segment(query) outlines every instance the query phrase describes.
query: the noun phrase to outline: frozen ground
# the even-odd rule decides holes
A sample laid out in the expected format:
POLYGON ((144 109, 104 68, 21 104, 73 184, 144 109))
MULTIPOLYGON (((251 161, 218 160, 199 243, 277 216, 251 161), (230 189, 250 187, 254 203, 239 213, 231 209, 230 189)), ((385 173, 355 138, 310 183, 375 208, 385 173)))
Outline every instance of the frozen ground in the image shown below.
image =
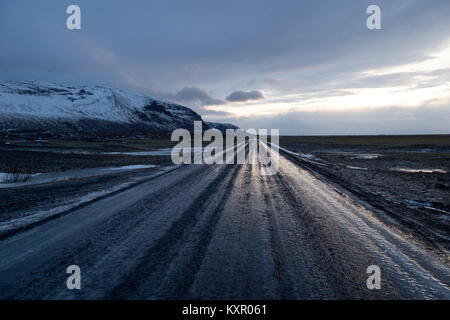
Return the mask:
POLYGON ((68 212, 74 208, 124 189, 176 168, 175 166, 163 167, 158 167, 151 165, 145 166, 134 166, 118 168, 101 168, 75 171, 69 173, 72 178, 68 179, 67 173, 56 177, 50 174, 42 174, 52 181, 44 179, 38 183, 15 184, 15 188, 9 187, 0 188, 0 237, 23 229, 33 225, 68 212))

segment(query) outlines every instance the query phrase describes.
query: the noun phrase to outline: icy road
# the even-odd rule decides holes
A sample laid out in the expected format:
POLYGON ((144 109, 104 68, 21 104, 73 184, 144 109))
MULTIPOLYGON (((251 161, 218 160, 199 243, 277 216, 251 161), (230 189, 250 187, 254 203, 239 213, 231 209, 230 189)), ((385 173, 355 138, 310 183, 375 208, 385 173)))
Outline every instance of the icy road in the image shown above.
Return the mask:
POLYGON ((374 213, 327 182, 282 156, 278 175, 263 176, 259 165, 191 165, 175 170, 115 195, 102 199, 83 208, 0 241, 0 299, 234 299, 318 299, 431 298, 450 299, 450 266, 424 249, 407 235, 384 224, 378 217, 381 213, 374 213), (68 265, 78 265, 81 270, 81 290, 67 290, 68 265), (369 276, 366 272, 369 265, 378 265, 381 271, 381 289, 368 290, 366 283, 369 276))

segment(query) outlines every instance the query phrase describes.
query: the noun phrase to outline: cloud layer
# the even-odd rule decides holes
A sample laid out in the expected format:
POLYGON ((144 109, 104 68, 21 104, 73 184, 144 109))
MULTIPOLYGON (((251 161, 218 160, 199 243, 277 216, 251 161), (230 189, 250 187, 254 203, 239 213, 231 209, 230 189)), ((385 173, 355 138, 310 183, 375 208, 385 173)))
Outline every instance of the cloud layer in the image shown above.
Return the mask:
POLYGON ((450 82, 450 43, 450 2, 446 0, 377 0, 382 16, 382 30, 366 30, 366 8, 374 2, 367 0, 282 0, 275 3, 271 0, 222 2, 203 0, 194 1, 136 0, 131 3, 103 0, 78 0, 82 17, 82 30, 68 31, 65 25, 67 2, 51 0, 30 1, 1 0, 0 5, 0 78, 15 80, 29 79, 105 85, 144 92, 159 98, 170 100, 187 105, 214 122, 232 117, 239 126, 264 123, 265 119, 281 119, 285 130, 307 134, 302 128, 308 128, 311 132, 335 130, 335 135, 348 130, 345 126, 335 126, 333 119, 358 118, 350 127, 357 133, 369 127, 379 128, 379 133, 401 129, 405 132, 445 131, 450 129, 450 121, 445 112, 435 124, 426 117, 420 117, 421 124, 406 119, 395 122, 383 121, 381 117, 368 117, 366 122, 356 116, 365 112, 384 112, 389 115, 388 108, 406 108, 427 110, 438 106, 450 106, 448 95, 450 82), (311 112, 318 112, 325 121, 316 121, 311 112), (307 119, 316 125, 310 127, 303 119, 307 119), (300 118, 285 115, 303 114, 300 118))
POLYGON ((253 100, 259 100, 264 99, 264 98, 263 94, 259 91, 257 90, 253 90, 255 91, 235 91, 226 97, 226 100, 230 102, 243 102, 253 100))

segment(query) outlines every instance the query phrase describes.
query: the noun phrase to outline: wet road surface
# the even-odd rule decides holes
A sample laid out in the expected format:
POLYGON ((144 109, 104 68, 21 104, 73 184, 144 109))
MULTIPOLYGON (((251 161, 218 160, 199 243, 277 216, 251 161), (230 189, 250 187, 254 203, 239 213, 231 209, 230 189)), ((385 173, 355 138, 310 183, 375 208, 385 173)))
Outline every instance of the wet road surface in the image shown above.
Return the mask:
POLYGON ((0 299, 302 299, 351 299, 400 298, 418 299, 450 298, 450 267, 402 233, 387 226, 371 211, 326 182, 281 156, 278 175, 262 175, 260 164, 224 165, 188 165, 66 215, 0 241, 0 299), (81 269, 81 290, 67 290, 66 285, 66 267, 77 264, 81 269), (381 290, 368 290, 366 268, 377 264, 381 270, 381 290))

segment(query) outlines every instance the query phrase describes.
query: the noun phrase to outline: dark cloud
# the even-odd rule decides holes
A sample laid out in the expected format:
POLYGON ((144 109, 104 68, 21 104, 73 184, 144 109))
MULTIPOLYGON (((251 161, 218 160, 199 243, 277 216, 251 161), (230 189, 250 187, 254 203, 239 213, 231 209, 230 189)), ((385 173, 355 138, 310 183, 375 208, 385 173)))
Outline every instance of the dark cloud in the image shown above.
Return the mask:
POLYGON ((264 99, 264 95, 259 91, 257 90, 253 90, 255 91, 235 91, 226 97, 226 100, 232 102, 243 102, 251 100, 257 100, 264 99))
POLYGON ((216 110, 206 109, 204 107, 203 111, 203 115, 208 116, 216 116, 227 117, 231 117, 233 114, 229 112, 225 111, 220 111, 216 110))
POLYGON ((213 98, 203 89, 196 87, 192 86, 190 87, 185 87, 179 91, 175 94, 167 94, 167 98, 180 103, 183 104, 189 105, 193 104, 197 106, 201 106, 222 105, 226 103, 221 100, 213 98))

